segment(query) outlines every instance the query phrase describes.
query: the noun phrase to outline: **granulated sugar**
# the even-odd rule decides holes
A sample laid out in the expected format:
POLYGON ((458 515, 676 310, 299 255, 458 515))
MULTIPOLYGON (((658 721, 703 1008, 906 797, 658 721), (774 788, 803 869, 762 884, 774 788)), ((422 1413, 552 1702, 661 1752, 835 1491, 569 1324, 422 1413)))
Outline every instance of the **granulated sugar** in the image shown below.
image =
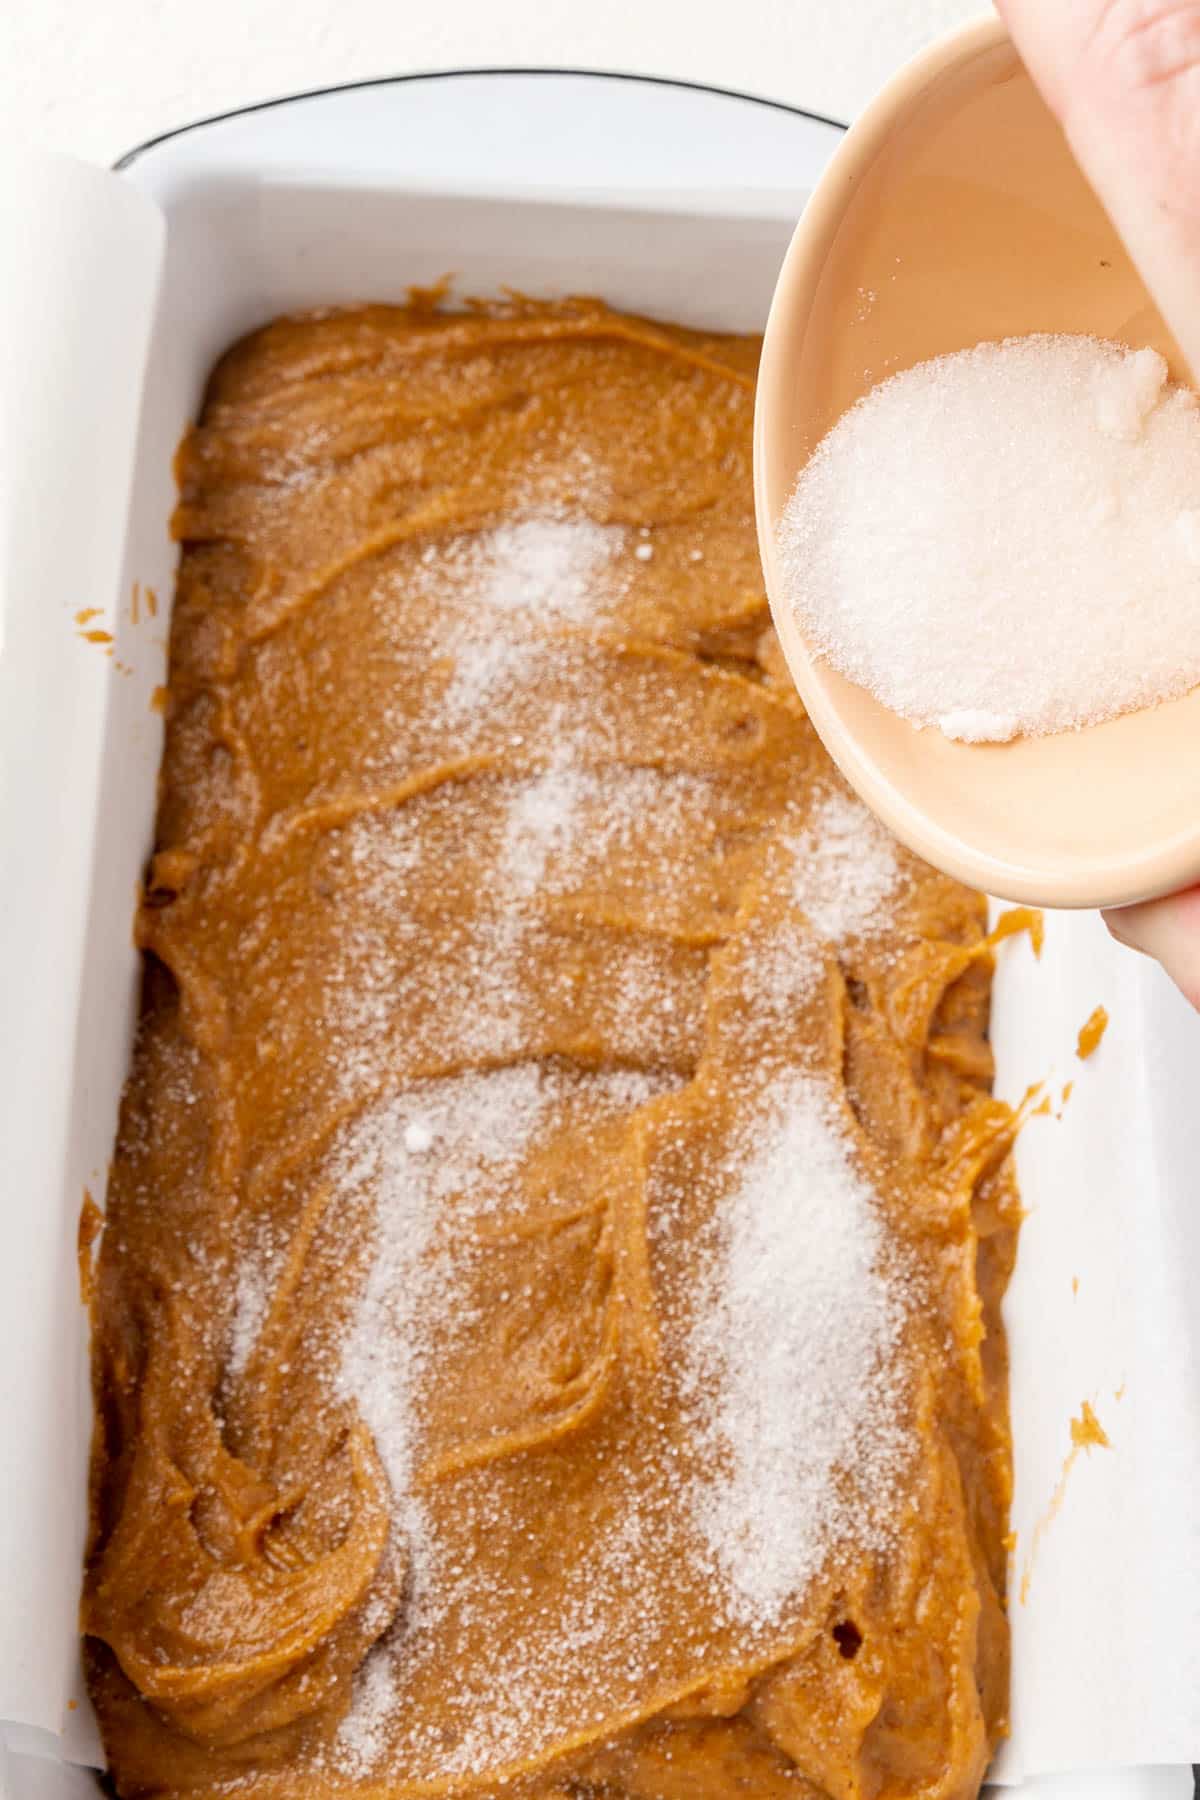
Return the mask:
POLYGON ((530 612, 543 619, 550 617, 581 623, 594 618, 600 593, 599 578, 605 567, 619 552, 626 536, 622 528, 601 525, 582 515, 552 513, 532 516, 498 526, 480 537, 472 547, 468 571, 476 603, 491 613, 530 612))
MULTIPOLYGON (((374 1250, 342 1358, 337 1387, 366 1421, 390 1481, 394 1517, 412 1570, 398 1646, 377 1646, 356 1680, 354 1703, 337 1736, 336 1766, 354 1774, 368 1772, 412 1712, 405 1684, 419 1679, 432 1634, 448 1613, 461 1622, 490 1602, 471 1566, 447 1555, 430 1522, 418 1473, 422 1450, 422 1398, 442 1371, 439 1360, 464 1322, 470 1325, 469 1282, 479 1251, 472 1229, 520 1202, 519 1176, 539 1138, 571 1117, 628 1115, 666 1089, 666 1078, 632 1069, 586 1074, 531 1064, 418 1084, 374 1108, 349 1127, 329 1170, 341 1208, 366 1195, 374 1212, 374 1250)), ((601 1646, 611 1638, 611 1618, 597 1603, 598 1569, 580 1570, 578 1589, 563 1593, 561 1613, 487 1665, 464 1668, 460 1695, 463 1725, 451 1742, 425 1742, 416 1716, 404 1752, 411 1765, 461 1773, 489 1766, 526 1747, 539 1730, 555 1732, 601 1646), (555 1667, 572 1654, 582 1659, 571 1684, 555 1681, 555 1667)), ((621 1513, 603 1553, 607 1592, 622 1593, 637 1576, 635 1517, 621 1513)), ((461 1516, 488 1520, 490 1469, 458 1488, 461 1516)))
POLYGON ((1166 365, 1156 353, 1080 337, 1041 335, 989 344, 923 363, 880 384, 842 417, 803 470, 780 525, 779 542, 786 593, 810 646, 906 719, 970 741, 1001 741, 1082 726, 1182 695, 1200 682, 1200 408, 1191 392, 1168 386, 1166 365))
POLYGON ((793 921, 774 925, 770 936, 755 944, 753 954, 747 958, 742 973, 740 987, 756 1019, 778 1027, 793 1022, 797 1010, 811 998, 821 978, 823 966, 819 945, 815 938, 793 921))
POLYGON ((368 1657, 356 1676, 354 1702, 339 1730, 338 1743, 342 1761, 349 1769, 369 1769, 382 1748, 380 1727, 395 1713, 397 1702, 397 1684, 394 1663, 387 1654, 376 1652, 368 1657))
MULTIPOLYGON (((652 1436, 628 1468, 615 1456, 601 1523, 559 1574, 553 1598, 495 1658, 477 1655, 477 1634, 503 1631, 504 1597, 485 1588, 464 1543, 494 1540, 509 1524, 496 1510, 503 1480, 490 1465, 455 1478, 453 1525, 442 1521, 421 1476, 431 1452, 428 1433, 475 1331, 488 1343, 485 1262, 524 1205, 522 1179, 585 1090, 591 1118, 630 1112, 685 1079, 634 1070, 582 1074, 529 1062, 410 1086, 348 1127, 331 1171, 342 1207, 362 1196, 374 1221, 373 1252, 346 1342, 337 1386, 366 1422, 386 1469, 410 1574, 400 1629, 371 1652, 329 1757, 338 1772, 360 1779, 398 1766, 415 1779, 477 1779, 562 1741, 587 1723, 586 1696, 602 1693, 615 1710, 644 1703, 666 1650, 692 1668, 721 1657, 704 1633, 736 1633, 740 1645, 763 1646, 795 1619, 811 1580, 844 1544, 883 1549, 905 1451, 895 1350, 904 1312, 900 1284, 884 1270, 884 1235, 824 1088, 791 1070, 766 1093, 747 1094, 732 1159, 715 1167, 715 1226, 695 1284, 663 1321, 682 1438, 652 1436), (448 1697, 439 1684, 447 1644, 463 1644, 462 1666, 448 1697), (680 1581, 699 1584, 703 1606, 676 1614, 680 1581), (430 1683, 445 1711, 429 1719, 430 1683), (671 1621, 693 1619, 685 1640, 671 1621)), ((438 990, 437 1026, 462 1054, 495 1057, 531 983, 551 992, 537 937, 539 909, 600 883, 617 896, 627 849, 664 871, 683 868, 714 803, 711 777, 649 768, 583 764, 589 734, 564 722, 550 765, 421 801, 420 817, 359 819, 349 833, 356 876, 372 873, 371 906, 390 916, 419 877, 413 844, 438 851, 441 807, 455 847, 478 851, 482 976, 472 939, 463 939, 438 990)), ((750 1003, 768 1019, 811 994, 824 966, 818 942, 870 929, 898 874, 892 843, 856 801, 830 788, 797 834, 776 843, 777 878, 796 889, 791 934, 771 935, 750 1003)), ((641 1021, 650 1058, 666 1040, 678 996, 663 984, 657 945, 615 943, 606 974, 616 1042, 641 1021)), ((521 1344, 539 1302, 522 1283, 537 1268, 532 1247, 512 1265, 512 1341, 521 1344)), ((671 1231, 690 1233, 688 1194, 671 1231)))
MULTIPOLYGON (((797 1617, 809 1583, 840 1549, 886 1550, 907 1454, 898 1350, 906 1303, 867 1181, 857 1170, 830 1094, 816 1079, 790 1071, 763 1093, 749 1095, 734 1148, 711 1170, 715 1207, 695 1280, 663 1315, 683 1435, 657 1434, 642 1442, 636 1466, 614 1455, 602 1508, 558 1572, 553 1598, 487 1658, 465 1652, 441 1716, 430 1722, 421 1703, 432 1659, 504 1618, 504 1594, 493 1593, 461 1546, 509 1530, 495 1466, 459 1478, 454 1493, 460 1548, 452 1554, 428 1527, 414 1470, 424 1384, 446 1379, 439 1321, 463 1302, 450 1261, 436 1249, 451 1189, 454 1215, 488 1216, 568 1090, 566 1073, 528 1069, 425 1086, 374 1116, 372 1168, 393 1170, 381 1187, 378 1248, 343 1374, 377 1440, 396 1490, 396 1511, 417 1566, 401 1634, 377 1647, 364 1667, 332 1754, 338 1770, 359 1777, 400 1766, 411 1779, 479 1778, 537 1753, 591 1722, 581 1703, 589 1693, 604 1693, 606 1708, 644 1703, 663 1657, 679 1652, 668 1621, 687 1619, 689 1667, 721 1656, 705 1633, 735 1632, 742 1647, 768 1644, 797 1617), (414 1171, 399 1146, 418 1119, 433 1140, 414 1171), (675 1588, 698 1583, 707 1619, 674 1612, 675 1588)), ((657 1091, 646 1076, 603 1077, 602 1105, 639 1106, 657 1091)), ((548 1555, 558 1555, 551 1522, 548 1555)))
POLYGON ((333 1160, 332 1181, 343 1210, 362 1197, 374 1203, 374 1252, 343 1351, 337 1386, 368 1425, 390 1483, 394 1517, 411 1560, 409 1610, 414 1623, 436 1602, 433 1590, 436 1551, 416 1478, 419 1429, 419 1391, 436 1350, 439 1327, 461 1309, 453 1250, 446 1240, 446 1203, 453 1194, 459 1214, 485 1213, 504 1201, 524 1155, 547 1113, 561 1095, 562 1078, 531 1065, 421 1084, 369 1111, 353 1124, 333 1160))
MULTIPOLYGON (((507 1763, 535 1756, 580 1725, 580 1697, 601 1680, 652 1681, 652 1656, 663 1605, 650 1548, 672 1528, 673 1516, 656 1506, 648 1511, 628 1490, 621 1471, 613 1470, 611 1526, 594 1555, 568 1569, 552 1609, 528 1621, 521 1636, 496 1641, 493 1656, 464 1662, 451 1699, 452 1725, 424 1723, 413 1697, 419 1690, 419 1666, 427 1647, 424 1625, 408 1623, 403 1643, 376 1647, 356 1679, 352 1706, 338 1733, 335 1756, 338 1770, 359 1777, 380 1772, 399 1751, 406 1772, 429 1771, 439 1780, 485 1776, 507 1763)), ((467 1623, 481 1600, 469 1566, 444 1570, 439 1601, 467 1623)), ((463 1494, 462 1507, 472 1509, 472 1501, 463 1494)))
POLYGON ((432 1346, 431 1325, 454 1317, 454 1256, 463 1252, 438 1238, 451 1227, 450 1200, 455 1224, 489 1215, 511 1201, 514 1181, 534 1140, 550 1118, 570 1104, 573 1088, 581 1084, 592 1104, 614 1111, 630 1111, 663 1089, 663 1078, 634 1070, 571 1078, 566 1072, 529 1063, 489 1072, 477 1071, 417 1085, 365 1113, 349 1130, 334 1159, 331 1176, 342 1207, 359 1195, 370 1195, 374 1210, 374 1253, 343 1356, 340 1385, 345 1396, 355 1401, 371 1430, 398 1501, 411 1492, 415 1391, 432 1346))
POLYGON ((898 884, 900 873, 896 843, 865 806, 850 794, 835 788, 820 802, 807 828, 792 842, 795 898, 818 935, 833 945, 887 926, 889 922, 883 909, 898 884))
POLYGON ((595 791, 596 779, 592 773, 566 760, 555 764, 517 790, 508 810, 499 867, 499 878, 514 895, 527 898, 535 894, 544 879, 548 858, 556 851, 570 857, 581 801, 595 791))
MULTIPOLYGON (((347 1099, 380 1084, 394 1063, 397 1031, 433 1063, 459 1059, 491 1064, 520 1055, 539 1007, 568 997, 547 957, 547 906, 597 889, 651 924, 694 879, 688 857, 711 812, 715 789, 707 776, 627 766, 587 767, 573 759, 594 749, 593 713, 566 717, 547 736, 554 755, 548 765, 525 774, 444 786, 394 811, 361 815, 345 828, 333 872, 351 869, 357 881, 354 909, 337 918, 337 947, 327 991, 326 1040, 331 1063, 347 1099), (466 904, 436 948, 427 947, 410 921, 417 897, 442 889, 454 878, 466 904), (451 876, 456 863, 470 874, 451 876)), ((653 1054, 655 1005, 671 1006, 662 971, 670 955, 662 943, 626 937, 615 944, 606 973, 619 1036, 626 1048, 653 1054)), ((562 980, 575 980, 568 964, 562 980)))
POLYGON ((619 596, 626 582, 619 561, 626 534, 622 528, 602 525, 577 514, 542 513, 515 520, 440 548, 433 569, 440 584, 452 584, 461 612, 444 645, 454 656, 454 672, 439 709, 448 721, 466 725, 480 708, 500 701, 536 654, 536 634, 551 625, 602 625, 608 605, 619 596))
POLYGON ((229 1376, 238 1377, 244 1372, 252 1354, 266 1316, 270 1293, 269 1279, 259 1260, 244 1256, 237 1267, 227 1360, 229 1376))
MULTIPOLYGON (((888 950, 874 935, 907 868, 875 820, 837 787, 801 717, 765 677, 771 661, 735 465, 706 390, 718 345, 690 338, 677 404, 655 389, 656 342, 611 386, 626 354, 598 337, 601 375, 578 402, 633 425, 594 468, 571 451, 575 398, 563 426, 526 377, 524 337, 501 325, 515 362, 474 468, 434 458, 420 399, 425 353, 386 385, 415 422, 393 462, 370 406, 368 455, 330 446, 352 481, 312 540, 323 564, 313 589, 246 652, 268 671, 241 714, 261 799, 241 799, 254 882, 229 877, 228 913, 212 908, 214 956, 229 943, 228 1033, 237 1046, 244 1200, 208 1245, 227 1446, 273 1487, 312 1570, 292 1570, 329 1645, 295 1691, 312 1708, 295 1765, 311 1791, 499 1794, 562 1781, 597 1792, 623 1780, 608 1744, 630 1720, 677 1718, 677 1704, 789 1661, 824 1623, 823 1585, 855 1558, 891 1549, 907 1515, 913 1347, 923 1329, 868 1174, 885 1158, 838 968, 863 969, 863 1007, 888 950), (323 559, 359 522, 371 533, 330 577, 323 559), (379 1497, 391 1513, 382 1565, 367 1579, 379 1497), (338 1646, 366 1644, 347 1695, 338 1646), (529 465, 506 472, 509 430, 529 465)), ((676 1766, 644 1764, 630 1781, 688 1788, 683 1734, 676 1766)), ((731 424, 748 426, 749 343, 732 393, 731 424)), ((714 1756, 743 1739, 745 1722, 703 1722, 714 1756)), ((233 1788, 255 1780, 235 1744, 222 1759, 233 1788)), ((568 388, 593 328, 573 318, 568 388)), ((493 404, 467 372, 461 402, 471 417, 493 404)), ((197 1054, 179 1075, 203 1099, 209 1072, 197 1054)), ((184 1133, 185 1211, 201 1137, 184 1133)), ((764 1779, 806 1784, 763 1750, 764 1779)), ((218 1608, 203 1627, 224 1655, 218 1608)))
MULTIPOLYGON (((359 1780, 401 1769, 409 1780, 480 1780, 589 1726, 592 1697, 617 1711, 643 1705, 665 1656, 690 1669, 720 1659, 713 1632, 759 1646, 797 1613, 806 1583, 851 1530, 864 1548, 880 1541, 899 1455, 879 1416, 897 1397, 879 1371, 900 1307, 880 1271, 881 1237, 866 1187, 810 1085, 795 1078, 746 1103, 743 1150, 714 1176, 722 1188, 717 1231, 693 1306, 660 1319, 670 1343, 670 1431, 633 1423, 588 1520, 530 1523, 507 1507, 504 1461, 454 1472, 452 1510, 431 1474, 440 1456, 505 1433, 508 1407, 543 1422, 536 1370, 564 1358, 557 1333, 585 1363, 609 1249, 570 1251, 571 1303, 538 1269, 559 1267, 556 1232, 528 1226, 547 1209, 580 1207, 569 1173, 542 1192, 562 1130, 588 1185, 617 1140, 579 1129, 579 1119, 611 1124, 686 1082, 677 1046, 700 1041, 705 965, 681 975, 678 895, 729 881, 713 844, 743 824, 714 771, 632 759, 609 698, 613 664, 586 645, 640 559, 634 534, 559 515, 537 515, 440 546, 418 575, 438 593, 438 637, 428 654, 450 677, 424 700, 431 736, 457 756, 500 743, 500 764, 347 825, 331 873, 354 872, 354 912, 339 922, 340 959, 328 992, 328 1041, 350 1097, 394 1085, 398 1045, 430 1067, 477 1065, 452 1079, 409 1083, 346 1126, 329 1168, 344 1217, 363 1205, 369 1258, 342 1351, 337 1388, 367 1424, 386 1471, 409 1576, 401 1617, 358 1672, 352 1705, 327 1755, 337 1772, 359 1780), (604 1073, 532 1060, 538 1013, 572 1015, 582 962, 555 945, 556 921, 582 932, 591 916, 602 921, 602 979, 581 1015, 580 1032, 602 1031, 608 1055, 645 1064, 604 1073), (504 1602, 470 1550, 515 1528, 513 1583, 540 1583, 527 1538, 556 1560, 563 1537, 578 1544, 512 1642, 504 1602), (502 1341, 534 1397, 498 1393, 495 1416, 470 1398, 502 1341), (777 1338, 759 1411, 742 1411, 764 1332, 777 1338), (406 939, 402 922, 430 911, 447 896, 435 943, 406 939), (807 1370, 815 1336, 838 1314, 832 1340, 807 1370), (680 1583, 693 1584, 696 1604, 679 1609, 680 1583)), ((776 841, 777 875, 798 902, 764 948, 750 1005, 776 1028, 814 990, 825 965, 818 942, 870 929, 897 876, 891 843, 857 803, 831 791, 797 834, 776 841)), ((660 723, 670 702, 648 661, 646 714, 660 723)))
MULTIPOLYGON (((399 1506, 411 1504, 415 1388, 430 1349, 429 1335, 419 1327, 446 1272, 432 1255, 442 1202, 451 1192, 467 1196, 467 1203, 486 1208, 498 1202, 555 1095, 555 1081, 532 1064, 491 1073, 471 1073, 446 1081, 423 1084, 367 1113, 352 1127, 334 1162, 333 1179, 342 1204, 360 1192, 374 1196, 375 1252, 343 1358, 340 1385, 347 1398, 354 1400, 371 1430, 399 1506)), ((420 1521, 408 1518, 409 1529, 420 1538, 420 1521)))
POLYGON ((896 1358, 903 1316, 899 1282, 884 1271, 885 1243, 871 1188, 855 1168, 830 1095, 810 1077, 791 1073, 754 1106, 745 1155, 722 1211, 722 1238, 706 1277, 688 1345, 688 1375, 700 1431, 711 1446, 712 1479, 685 1497, 732 1594, 735 1611, 756 1627, 771 1624, 842 1544, 884 1549, 896 1488, 905 1460, 905 1435, 898 1420, 896 1358))
POLYGON ((565 720, 557 734, 556 761, 517 788, 509 805, 498 869, 498 881, 512 899, 527 899, 539 889, 562 894, 610 872, 612 854, 633 848, 667 867, 677 864, 704 818, 710 790, 702 778, 685 774, 627 767, 589 769, 573 759, 589 749, 588 732, 565 720))

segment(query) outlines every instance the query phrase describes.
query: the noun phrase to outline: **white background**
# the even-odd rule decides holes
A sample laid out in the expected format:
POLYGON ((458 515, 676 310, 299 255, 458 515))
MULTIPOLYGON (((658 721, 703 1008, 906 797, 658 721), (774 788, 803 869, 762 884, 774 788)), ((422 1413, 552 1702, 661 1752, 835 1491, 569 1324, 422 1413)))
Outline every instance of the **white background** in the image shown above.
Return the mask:
POLYGON ((419 0, 0 0, 0 123, 23 139, 106 163, 150 136, 202 116, 265 98, 355 79, 462 65, 571 65, 672 75, 755 91, 848 121, 893 68, 923 42, 984 9, 980 0, 419 0))
MULTIPOLYGON (((199 117, 283 93, 406 71, 473 65, 570 65, 672 75, 742 88, 848 120, 896 65, 929 38, 981 10, 974 0, 723 0, 509 0, 294 0, 0 0, 0 132, 107 163, 146 138, 199 117)), ((1072 1791, 1089 1799, 1159 1793, 1157 1786, 1090 1776, 1072 1791)), ((1182 1795, 1188 1783, 1165 1778, 1162 1794, 1182 1795)))

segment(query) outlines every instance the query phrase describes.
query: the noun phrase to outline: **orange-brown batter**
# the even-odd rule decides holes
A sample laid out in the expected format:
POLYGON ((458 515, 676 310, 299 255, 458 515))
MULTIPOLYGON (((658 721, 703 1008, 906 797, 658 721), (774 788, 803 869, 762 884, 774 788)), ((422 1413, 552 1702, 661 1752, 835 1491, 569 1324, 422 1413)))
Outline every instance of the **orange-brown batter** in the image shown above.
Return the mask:
POLYGON ((765 611, 751 520, 750 434, 756 343, 656 326, 587 301, 446 312, 417 300, 278 322, 229 352, 180 456, 179 571, 157 845, 137 928, 146 959, 144 1015, 124 1104, 95 1285, 93 1519, 84 1604, 92 1692, 122 1795, 509 1795, 515 1800, 966 1800, 1005 1726, 1008 1638, 1003 1608, 1010 1459, 1000 1302, 1016 1243, 1010 1111, 989 1097, 989 949, 981 900, 887 844, 841 789, 784 674, 765 611), (797 1459, 838 1436, 827 1408, 794 1416, 755 1306, 796 1284, 779 1324, 857 1420, 856 1456, 821 1468, 812 1506, 789 1510, 755 1385, 797 1459), (783 1214, 811 1198, 817 1225, 767 1256, 783 1214), (858 1254, 849 1207, 880 1239, 848 1288, 858 1254))
POLYGON ((1095 1052, 1103 1038, 1109 1022, 1109 1015, 1103 1005, 1098 1005, 1089 1016, 1079 1031, 1077 1041, 1077 1055, 1082 1060, 1086 1060, 1095 1052))

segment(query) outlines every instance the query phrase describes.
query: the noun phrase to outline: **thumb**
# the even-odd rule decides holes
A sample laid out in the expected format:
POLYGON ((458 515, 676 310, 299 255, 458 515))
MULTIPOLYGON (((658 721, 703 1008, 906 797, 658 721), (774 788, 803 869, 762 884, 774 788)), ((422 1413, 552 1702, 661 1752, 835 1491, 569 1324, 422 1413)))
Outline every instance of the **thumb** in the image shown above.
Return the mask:
POLYGON ((1198 885, 1162 899, 1106 911, 1102 916, 1111 934, 1117 941, 1158 961, 1193 1006, 1200 1009, 1200 889, 1198 885))

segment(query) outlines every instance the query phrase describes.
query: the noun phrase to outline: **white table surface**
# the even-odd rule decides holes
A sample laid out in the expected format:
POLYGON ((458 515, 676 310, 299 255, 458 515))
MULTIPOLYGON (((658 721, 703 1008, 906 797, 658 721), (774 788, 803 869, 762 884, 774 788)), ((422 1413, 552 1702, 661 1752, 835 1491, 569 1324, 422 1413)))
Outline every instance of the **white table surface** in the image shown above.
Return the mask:
POLYGON ((981 11, 986 0, 745 0, 717 5, 711 0, 407 0, 102 0, 12 0, 0 6, 0 108, 5 133, 105 163, 150 136, 196 118, 288 92, 407 71, 471 65, 564 65, 670 75, 750 90, 848 120, 898 63, 931 37, 981 11))

